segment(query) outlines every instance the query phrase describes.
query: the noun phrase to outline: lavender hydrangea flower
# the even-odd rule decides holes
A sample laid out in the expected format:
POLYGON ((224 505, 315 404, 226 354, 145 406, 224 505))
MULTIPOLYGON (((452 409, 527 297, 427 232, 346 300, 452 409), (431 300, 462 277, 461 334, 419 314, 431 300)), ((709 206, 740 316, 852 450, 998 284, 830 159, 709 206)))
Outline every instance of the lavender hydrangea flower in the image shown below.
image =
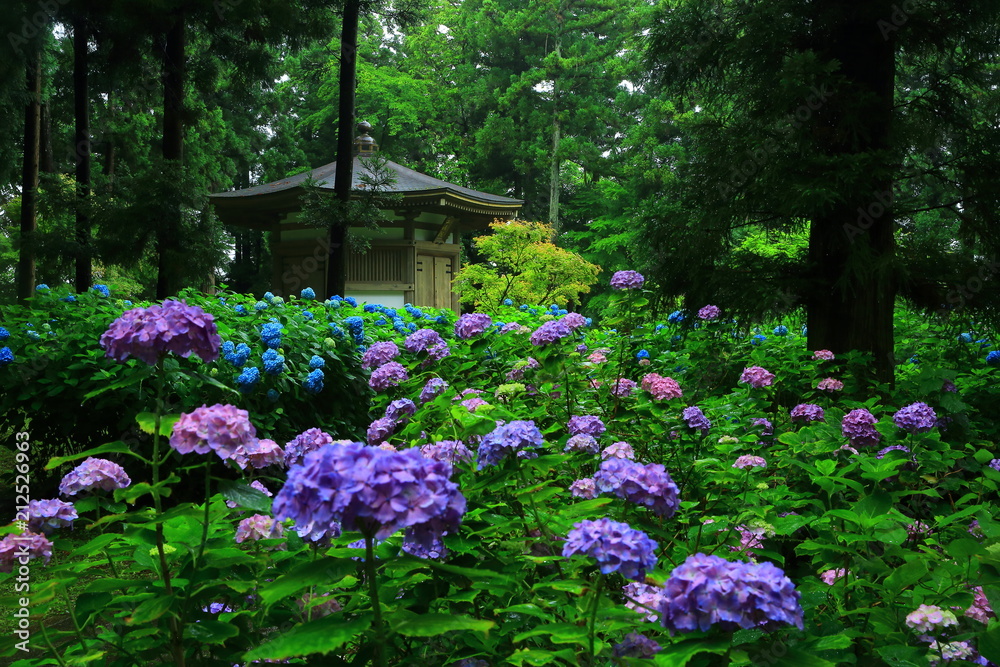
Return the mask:
POLYGON ((245 469, 248 465, 256 469, 262 468, 272 465, 284 465, 284 451, 275 441, 268 439, 255 440, 246 444, 238 446, 234 452, 231 458, 241 469, 245 469))
POLYGON ((46 500, 31 500, 27 507, 27 528, 29 532, 50 535, 58 528, 71 526, 74 520, 78 518, 77 510, 73 504, 57 499, 48 499, 46 500))
POLYGON ((645 659, 651 659, 661 650, 661 646, 655 641, 641 634, 635 632, 627 634, 621 643, 615 644, 612 648, 612 654, 616 657, 631 657, 645 659))
POLYGON ((593 478, 581 478, 572 482, 569 488, 570 494, 574 497, 585 499, 593 499, 598 497, 599 493, 593 478))
POLYGON ((528 448, 537 448, 543 446, 544 442, 543 436, 533 421, 512 421, 505 424, 499 421, 496 429, 484 437, 478 448, 477 457, 477 469, 481 470, 487 466, 497 465, 510 455, 515 455, 525 458, 533 458, 537 456, 534 452, 530 452, 528 448))
POLYGON ((587 415, 579 416, 573 415, 568 422, 568 430, 571 435, 585 434, 597 437, 606 431, 606 426, 599 417, 592 415, 587 415))
POLYGON ((893 451, 900 451, 906 454, 910 454, 910 449, 904 445, 893 445, 888 447, 884 448, 877 453, 876 458, 879 459, 883 459, 888 452, 893 451))
POLYGON ((736 462, 732 466, 733 468, 746 469, 755 467, 766 468, 766 462, 764 458, 758 456, 748 455, 744 455, 737 458, 736 462))
POLYGON ((878 420, 866 409, 861 408, 850 411, 842 420, 842 434, 849 439, 852 447, 877 445, 882 437, 874 427, 878 420))
POLYGON ((992 459, 987 465, 993 469, 998 471, 999 473, 1000 471, 1000 459, 992 459))
POLYGON ((414 415, 416 411, 416 406, 413 401, 407 398, 403 398, 391 402, 387 407, 384 416, 395 421, 405 420, 409 417, 414 415))
POLYGON ((636 289, 642 287, 645 281, 644 276, 633 270, 626 270, 622 271, 618 271, 611 277, 610 286, 615 289, 621 290, 630 289, 636 289))
POLYGON ((955 626, 959 624, 956 615, 951 610, 945 610, 938 606, 932 605, 921 604, 916 610, 907 615, 905 621, 907 626, 923 633, 929 633, 948 626, 955 626))
POLYGON ((814 352, 813 359, 816 360, 821 360, 830 361, 835 359, 834 353, 828 350, 819 350, 814 352))
POLYGON ((897 427, 906 431, 912 434, 928 432, 933 429, 937 420, 937 416, 934 410, 924 402, 916 402, 898 410, 893 417, 893 421, 897 427))
POLYGON ((420 451, 425 458, 446 462, 454 464, 471 462, 474 456, 471 450, 469 450, 461 440, 456 441, 444 440, 421 446, 420 451))
POLYGON ((61 481, 59 488, 60 494, 66 496, 72 496, 97 489, 108 491, 118 488, 125 488, 131 484, 131 480, 124 470, 120 465, 104 459, 89 457, 81 464, 68 473, 61 481))
POLYGON ((639 582, 631 582, 623 587, 623 593, 626 598, 625 606, 639 614, 644 615, 649 622, 655 622, 660 618, 659 609, 662 603, 663 588, 639 582))
POLYGON ((601 453, 601 457, 606 460, 611 459, 626 459, 631 460, 635 458, 635 451, 629 443, 622 441, 618 441, 607 447, 601 453))
POLYGON ((600 449, 597 440, 591 435, 584 433, 580 433, 569 438, 563 451, 579 451, 587 453, 596 454, 600 449))
POLYGON ((531 344, 535 346, 540 346, 552 343, 571 334, 572 331, 566 322, 562 320, 551 320, 541 324, 531 335, 529 339, 531 344))
POLYGON ((752 366, 744 369, 739 380, 740 383, 748 384, 754 388, 761 388, 772 385, 774 378, 774 374, 759 366, 752 366))
POLYGON ((372 344, 364 353, 362 357, 362 367, 367 370, 378 367, 391 361, 397 357, 400 353, 396 344, 391 341, 380 341, 372 344))
POLYGON ((520 333, 525 333, 531 330, 527 327, 517 322, 511 322, 503 325, 497 333, 501 335, 506 334, 511 332, 520 333))
POLYGON ((377 445, 384 442, 396 431, 397 425, 397 421, 388 417, 384 417, 375 420, 370 424, 367 430, 367 441, 369 445, 377 445))
POLYGON ((242 520, 238 525, 236 532, 235 540, 238 544, 247 541, 257 541, 263 539, 278 538, 283 536, 284 532, 284 526, 280 523, 274 521, 272 517, 260 514, 256 514, 248 518, 242 520))
POLYGON ((623 378, 618 378, 611 386, 611 394, 616 397, 621 398, 627 397, 633 394, 637 387, 637 383, 631 379, 623 378))
POLYGON ((404 540, 401 547, 402 552, 426 560, 435 560, 445 558, 449 552, 442 540, 435 538, 426 544, 404 540))
POLYGON ((996 617, 983 590, 982 586, 973 586, 974 599, 969 608, 964 611, 964 615, 985 624, 989 624, 989 618, 996 617))
POLYGON ((492 320, 488 315, 480 313, 471 313, 460 316, 454 327, 454 335, 460 339, 468 339, 482 333, 492 324, 492 320))
POLYGON ((934 640, 929 645, 930 652, 926 656, 931 667, 936 667, 942 660, 948 663, 955 661, 970 661, 975 664, 986 665, 991 665, 993 664, 981 656, 976 657, 976 652, 972 645, 966 641, 956 641, 945 643, 934 640))
POLYGON ((595 485, 602 492, 611 492, 619 497, 648 508, 657 516, 668 518, 674 515, 679 507, 679 492, 678 488, 662 464, 649 464, 645 465, 626 459, 611 458, 602 462, 600 469, 594 476, 595 485))
POLYGON ((792 421, 806 423, 817 422, 821 422, 825 421, 825 415, 824 411, 820 406, 813 404, 807 404, 803 403, 795 406, 792 410, 790 414, 792 421))
POLYGON ((507 380, 519 380, 523 379, 526 371, 538 368, 540 365, 538 361, 532 357, 527 357, 527 358, 517 361, 511 370, 506 375, 507 380))
POLYGON ((559 319, 572 331, 587 325, 587 318, 578 313, 570 312, 559 319))
POLYGON ((169 444, 183 455, 192 452, 203 454, 213 451, 223 460, 231 458, 238 447, 247 445, 256 440, 256 430, 249 420, 249 413, 230 405, 217 404, 210 407, 203 406, 190 413, 182 413, 180 419, 174 424, 169 444))
POLYGON ((641 531, 634 529, 626 523, 613 521, 607 517, 595 520, 585 520, 575 524, 568 535, 562 551, 563 557, 568 558, 578 554, 588 556, 596 560, 603 575, 618 571, 626 578, 639 581, 644 578, 647 571, 655 568, 657 544, 641 531))
POLYGON ((289 467, 300 464, 307 454, 333 442, 333 437, 317 428, 311 428, 300 434, 286 444, 285 451, 285 464, 289 467))
POLYGON ((691 429, 698 429, 706 434, 711 427, 711 423, 707 418, 699 407, 695 406, 686 407, 682 412, 682 418, 691 429))
POLYGON ((802 629, 804 625, 802 608, 799 602, 800 595, 783 571, 768 562, 756 564, 739 561, 729 562, 718 556, 697 553, 690 556, 679 566, 673 570, 665 585, 660 609, 662 625, 673 633, 697 630, 706 631, 717 624, 724 630, 767 628, 782 624, 790 624, 802 629))
POLYGON ((114 321, 100 339, 100 345, 106 352, 107 357, 123 362, 132 357, 154 366, 164 354, 171 353, 186 358, 194 353, 207 363, 218 359, 221 342, 213 316, 196 306, 188 306, 185 301, 167 300, 161 305, 154 305, 147 308, 137 308, 127 311, 114 321))
POLYGON ((844 386, 843 382, 832 377, 828 377, 820 381, 817 386, 817 389, 824 391, 834 392, 843 390, 844 386))
POLYGON ((457 484, 450 481, 452 466, 445 462, 426 459, 415 449, 391 452, 353 442, 328 445, 306 455, 302 465, 290 469, 287 482, 273 502, 274 515, 277 520, 294 519, 297 530, 312 532, 338 522, 346 529, 359 531, 370 538, 385 539, 399 530, 406 529, 405 540, 430 549, 436 541, 459 526, 467 506, 457 484))
POLYGON ((422 328, 406 337, 404 341, 404 349, 412 353, 417 353, 425 351, 439 345, 443 345, 445 342, 439 333, 432 329, 422 328))
POLYGON ((838 581, 848 575, 848 570, 841 568, 829 569, 820 574, 820 579, 825 583, 832 586, 838 581))
POLYGON ((18 535, 14 534, 5 535, 0 541, 0 573, 10 573, 14 570, 15 564, 20 564, 23 559, 31 559, 43 558, 46 564, 50 561, 52 554, 52 543, 43 535, 27 532, 18 535))
POLYGON ((713 320, 718 318, 721 313, 721 309, 717 306, 709 304, 703 307, 697 313, 698 318, 705 320, 713 320))
POLYGON ((773 425, 768 419, 764 418, 755 418, 750 421, 752 426, 763 426, 762 436, 773 436, 773 425))
POLYGON ((407 369, 397 362, 391 361, 380 366, 373 371, 369 380, 369 386, 377 392, 380 392, 396 386, 409 379, 407 369))
POLYGON ((418 399, 419 403, 424 404, 443 393, 449 386, 447 382, 440 378, 435 377, 428 380, 422 389, 418 399))

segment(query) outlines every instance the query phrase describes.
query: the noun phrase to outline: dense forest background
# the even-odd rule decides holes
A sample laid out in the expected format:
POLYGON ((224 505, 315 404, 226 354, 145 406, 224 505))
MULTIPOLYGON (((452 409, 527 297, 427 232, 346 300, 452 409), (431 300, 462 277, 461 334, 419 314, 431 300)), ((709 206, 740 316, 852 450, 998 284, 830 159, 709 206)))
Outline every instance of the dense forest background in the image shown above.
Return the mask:
MULTIPOLYGON (((559 243, 610 272, 635 268, 650 278, 660 310, 715 303, 734 316, 750 318, 805 310, 812 348, 866 350, 883 376, 893 364, 892 309, 900 297, 933 314, 996 324, 1000 130, 997 59, 1000 0, 811 3, 738 0, 345 0, 360 10, 355 117, 369 121, 383 153, 394 161, 462 185, 526 200, 522 217, 553 223, 559 243)), ((7 0, 0 22, 0 301, 10 303, 36 285, 111 283, 135 298, 220 281, 239 291, 264 292, 269 261, 264 233, 223 229, 206 205, 206 194, 275 180, 336 159, 343 0, 7 0)), ((583 310, 599 315, 608 295, 597 287, 583 310)))

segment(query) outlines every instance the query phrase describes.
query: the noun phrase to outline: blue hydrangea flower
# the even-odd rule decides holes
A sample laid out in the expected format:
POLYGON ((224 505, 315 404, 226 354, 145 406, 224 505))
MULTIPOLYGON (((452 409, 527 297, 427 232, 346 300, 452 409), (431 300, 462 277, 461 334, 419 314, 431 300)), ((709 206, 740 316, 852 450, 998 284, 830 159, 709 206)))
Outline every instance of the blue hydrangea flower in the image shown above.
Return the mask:
POLYGON ((640 349, 636 354, 636 358, 639 359, 648 359, 650 356, 649 352, 645 349, 640 349))
POLYGON ((49 286, 46 284, 38 284, 35 288, 37 292, 46 292, 50 290, 49 286))
POLYGON ((513 300, 509 298, 507 298, 503 300, 503 305, 506 306, 512 306, 513 304, 513 300))
POLYGON ((567 558, 578 554, 588 556, 596 560, 603 575, 618 571, 626 578, 634 580, 642 580, 647 572, 656 566, 656 555, 657 544, 642 531, 634 529, 626 523, 613 521, 607 518, 594 520, 586 520, 576 523, 568 535, 561 554, 567 558))
POLYGON ((364 321, 361 317, 357 316, 350 316, 344 320, 344 323, 352 334, 364 330, 364 321))
POLYGON ((280 393, 276 390, 272 388, 267 391, 267 397, 270 402, 277 402, 280 397, 280 393))
POLYGON ((354 297, 347 296, 342 300, 353 307, 357 307, 358 303, 354 297))
POLYGON ((258 301, 254 306, 255 311, 259 312, 264 310, 268 308, 268 304, 266 302, 262 301, 258 301))
MULTIPOLYGON (((133 302, 129 300, 124 300, 123 303, 123 305, 127 307, 131 307, 133 304, 133 302)), ((75 302, 75 298, 74 296, 74 300, 75 302)))
POLYGON ((755 334, 750 340, 750 344, 754 346, 758 346, 767 340, 767 337, 761 334, 755 334))
POLYGON ((302 311, 302 316, 303 316, 305 320, 310 321, 314 319, 314 315, 312 312, 305 310, 306 311, 302 311))
POLYGON ((377 326, 383 326, 387 324, 388 323, 385 319, 380 317, 376 320, 375 320, 374 324, 377 326))
POLYGON ((309 365, 310 369, 317 369, 325 367, 325 360, 321 357, 317 355, 313 355, 310 360, 309 365))
POLYGON ((321 392, 324 386, 324 382, 323 382, 325 375, 321 369, 313 369, 307 376, 303 382, 303 386, 308 393, 313 394, 317 394, 321 392))
POLYGON ((228 354, 234 352, 235 346, 232 341, 224 341, 221 346, 220 351, 223 355, 228 354))
POLYGON ((275 297, 273 293, 269 291, 263 295, 262 299, 267 302, 271 303, 275 297))
POLYGON ((685 318, 683 311, 679 310, 674 310, 668 317, 668 322, 675 324, 682 322, 685 318))
POLYGON ((236 305, 234 308, 235 313, 238 315, 243 316, 241 315, 246 315, 248 312, 245 306, 241 305, 236 305))
MULTIPOLYGON (((235 367, 242 368, 246 364, 251 352, 249 346, 244 343, 241 343, 229 352, 225 352, 226 344, 223 344, 224 358, 235 367)), ((230 348, 232 348, 232 343, 228 342, 230 348)))
POLYGON ((377 304, 366 303, 363 308, 365 313, 374 313, 380 309, 377 304))
POLYGON ((987 349, 991 347, 991 343, 987 339, 983 338, 976 341, 975 342, 980 345, 981 349, 987 349))
POLYGON ((338 338, 343 338, 345 334, 343 330, 335 323, 330 323, 329 326, 331 330, 332 335, 338 338))
POLYGON ((958 341, 962 343, 972 343, 973 339, 971 333, 961 333, 958 337, 958 341))
POLYGON ((991 366, 1000 365, 1000 351, 995 350, 990 352, 989 352, 986 358, 986 363, 991 366))
POLYGON ((265 373, 269 375, 279 375, 285 370, 284 365, 284 357, 278 354, 277 350, 271 349, 267 349, 262 356, 265 373))
POLYGON ((261 336, 262 340, 268 348, 273 349, 280 347, 281 341, 281 323, 269 322, 262 325, 261 336))
POLYGON ((342 299, 339 297, 332 297, 326 301, 325 304, 327 307, 338 308, 342 307, 342 299))
POLYGON ((97 292, 104 297, 110 297, 110 290, 107 285, 100 284, 92 286, 92 290, 97 292))
POLYGON ((0 348, 0 368, 14 362, 15 358, 14 354, 10 348, 5 346, 6 347, 0 348))
POLYGON ((483 437, 478 449, 477 458, 477 468, 481 470, 490 465, 497 465, 509 455, 516 455, 521 458, 536 458, 538 453, 530 452, 527 448, 538 448, 544 444, 543 436, 533 421, 513 421, 506 424, 500 424, 494 431, 483 437))
POLYGON ((522 311, 528 311, 529 307, 529 305, 527 304, 523 304, 518 308, 522 311))
POLYGON ((4 342, 10 338, 10 334, 8 330, 4 327, 0 327, 0 342, 4 342))
POLYGON ((773 331, 773 334, 779 336, 785 336, 788 334, 788 330, 787 326, 783 325, 776 326, 773 331))
POLYGON ((304 299, 315 299, 316 295, 314 289, 310 287, 305 287, 307 288, 302 289, 300 293, 300 297, 304 299))
POLYGON ((657 332, 658 332, 664 328, 665 328, 666 325, 662 324, 657 324, 654 331, 657 332))
POLYGON ((68 294, 60 299, 60 301, 71 303, 73 303, 77 302, 77 298, 75 294, 68 294))
POLYGON ((29 339, 39 341, 41 337, 39 333, 33 329, 29 329, 25 332, 29 339))
POLYGON ((258 368, 252 366, 244 369, 237 378, 236 381, 239 391, 243 393, 251 393, 260 381, 260 372, 258 368))
POLYGON ((447 316, 443 315, 439 315, 433 320, 437 323, 442 324, 447 324, 448 320, 447 316))

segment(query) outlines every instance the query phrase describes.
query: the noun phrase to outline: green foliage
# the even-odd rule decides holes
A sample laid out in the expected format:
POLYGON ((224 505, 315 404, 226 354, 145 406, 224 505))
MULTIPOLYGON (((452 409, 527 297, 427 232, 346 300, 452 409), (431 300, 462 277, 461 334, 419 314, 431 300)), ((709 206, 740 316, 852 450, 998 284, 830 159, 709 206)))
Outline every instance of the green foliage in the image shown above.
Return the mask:
POLYGON ((475 238, 476 250, 486 261, 464 266, 455 277, 455 285, 462 302, 491 309, 500 306, 507 298, 519 303, 556 303, 561 305, 578 300, 580 294, 588 292, 601 269, 575 253, 555 246, 552 242, 554 234, 552 226, 544 223, 513 220, 493 222, 490 226, 492 234, 475 238))

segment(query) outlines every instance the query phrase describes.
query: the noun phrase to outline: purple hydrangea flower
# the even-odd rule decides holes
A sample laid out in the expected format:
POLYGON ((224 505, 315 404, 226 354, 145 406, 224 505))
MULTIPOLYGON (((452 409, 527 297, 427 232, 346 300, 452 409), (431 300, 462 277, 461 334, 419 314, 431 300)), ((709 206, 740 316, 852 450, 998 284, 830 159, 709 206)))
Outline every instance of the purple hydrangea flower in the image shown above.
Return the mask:
POLYGON ((392 387, 398 386, 401 383, 409 379, 408 373, 405 367, 397 362, 392 361, 384 364, 375 369, 372 373, 369 380, 369 384, 376 392, 380 392, 392 387))
POLYGON ((367 442, 371 445, 377 445, 383 442, 395 432, 397 425, 396 420, 386 417, 374 420, 367 429, 367 442))
POLYGON ((834 392, 843 390, 844 386, 843 382, 832 377, 828 377, 820 381, 817 386, 817 389, 825 391, 834 392))
POLYGON ((562 320, 551 320, 541 324, 531 335, 529 340, 532 345, 540 346, 552 343, 571 334, 572 331, 566 322, 562 320))
POLYGON ((851 411, 842 419, 842 434, 849 439, 852 447, 877 445, 881 437, 874 425, 879 421, 866 409, 860 408, 851 411))
POLYGON ((440 378, 435 377, 428 380, 422 389, 418 399, 419 403, 423 404, 431 400, 445 391, 449 386, 447 382, 440 378))
POLYGON ((427 544, 416 542, 404 541, 401 548, 403 552, 418 558, 429 560, 433 560, 445 558, 448 554, 448 550, 441 539, 434 538, 427 544))
POLYGON ((824 411, 820 406, 813 404, 807 404, 803 403, 795 406, 790 413, 792 421, 807 423, 814 422, 821 422, 825 421, 825 416, 824 411))
POLYGON ((813 359, 818 360, 830 361, 835 359, 834 353, 829 350, 819 350, 814 352, 813 359))
POLYGON ((407 398, 403 398, 391 402, 387 407, 384 416, 395 421, 400 421, 414 415, 416 411, 416 406, 413 401, 407 398))
POLYGON ((73 496, 83 492, 98 489, 109 491, 118 488, 124 488, 130 485, 132 481, 121 466, 108 460, 90 457, 67 474, 61 481, 59 488, 60 494, 66 496, 73 496))
POLYGON ((471 313, 460 316, 454 327, 454 333, 457 338, 462 339, 468 339, 483 332, 492 324, 492 320, 488 315, 480 313, 471 313))
POLYGON ((0 573, 10 573, 14 570, 15 564, 20 564, 22 559, 32 559, 43 558, 46 564, 50 561, 52 554, 52 543, 43 535, 27 532, 20 534, 7 534, 0 541, 0 573))
POLYGON ((274 515, 277 520, 294 519, 298 531, 314 532, 338 522, 346 529, 359 531, 370 538, 385 539, 399 530, 406 529, 405 540, 431 549, 436 539, 458 528, 467 504, 457 485, 450 481, 452 467, 449 463, 427 459, 416 449, 391 452, 354 442, 328 445, 306 455, 302 464, 291 469, 286 483, 274 500, 274 515))
POLYGON ((185 358, 194 353, 207 363, 218 359, 221 342, 213 316, 196 306, 188 306, 185 301, 167 300, 161 305, 155 305, 148 308, 137 308, 127 311, 114 321, 100 339, 100 346, 106 350, 106 356, 123 362, 132 356, 150 365, 156 364, 161 356, 171 352, 185 358))
POLYGON ((592 436, 585 433, 580 433, 569 438, 566 444, 564 451, 578 451, 595 454, 599 451, 599 445, 596 439, 592 436))
POLYGON ((713 320, 718 318, 721 314, 721 310, 718 306, 712 305, 706 305, 699 310, 697 314, 698 317, 703 320, 713 320))
POLYGON ((286 444, 285 451, 285 465, 289 467, 300 464, 307 454, 333 442, 333 437, 317 428, 313 428, 305 431, 286 444))
POLYGON ((893 445, 888 447, 884 448, 877 453, 876 458, 879 459, 883 459, 886 454, 891 451, 901 451, 907 454, 910 453, 910 449, 904 445, 893 445))
POLYGON ((682 412, 682 418, 691 429, 698 429, 706 434, 711 427, 711 423, 707 418, 699 407, 695 406, 686 407, 682 412))
POLYGON ((48 499, 46 500, 31 500, 27 507, 27 527, 29 532, 49 535, 58 528, 71 526, 73 521, 78 518, 77 510, 73 504, 57 499, 48 499))
POLYGON ((516 322, 505 323, 498 332, 499 335, 505 334, 510 332, 523 333, 530 331, 528 327, 516 322))
POLYGON ((423 456, 430 459, 447 462, 453 464, 471 462, 474 456, 471 450, 468 449, 463 442, 459 440, 456 441, 444 440, 421 446, 420 451, 423 456))
POLYGON ((1000 459, 993 459, 987 464, 992 468, 1000 473, 1000 459))
POLYGON ((233 454, 232 460, 244 470, 248 465, 257 469, 266 467, 270 465, 284 465, 285 454, 281 447, 274 441, 269 439, 260 439, 238 446, 233 454))
POLYGON ((673 570, 665 585, 660 609, 662 625, 673 633, 696 630, 706 631, 717 624, 725 631, 790 624, 803 629, 803 611, 799 602, 800 595, 783 571, 768 562, 756 564, 739 561, 729 562, 718 556, 697 553, 690 556, 679 566, 673 570))
POLYGON ((646 617, 649 622, 655 622, 660 618, 659 609, 662 603, 663 588, 639 582, 631 582, 623 587, 623 592, 626 598, 625 606, 646 617))
POLYGON ((920 632, 927 633, 933 632, 940 628, 959 625, 956 615, 951 610, 943 610, 940 606, 921 604, 916 610, 907 615, 905 621, 907 626, 913 628, 920 632))
POLYGON ((632 632, 626 635, 623 641, 613 646, 612 651, 613 656, 618 657, 631 657, 645 659, 650 659, 661 650, 661 646, 655 641, 641 634, 632 632))
POLYGON ((522 458, 533 458, 538 455, 533 452, 529 452, 527 448, 537 448, 543 446, 544 442, 543 436, 533 421, 512 421, 507 423, 498 422, 497 428, 483 438, 478 448, 477 457, 477 469, 481 470, 487 466, 497 465, 510 455, 516 455, 522 458))
POLYGON ((571 483, 569 490, 572 496, 584 499, 593 499, 598 497, 599 493, 593 478, 581 478, 571 483))
POLYGON ((602 462, 600 469, 594 476, 595 485, 602 492, 611 492, 621 498, 649 508, 657 516, 668 518, 674 515, 679 507, 679 492, 678 488, 662 464, 649 464, 645 465, 626 459, 612 458, 602 462))
POLYGON ((934 410, 929 406, 922 402, 916 402, 898 410, 892 418, 896 426, 912 434, 928 432, 933 429, 937 420, 937 416, 934 410))
POLYGON ((284 528, 282 524, 274 521, 270 516, 256 514, 239 522, 236 532, 235 540, 238 544, 249 540, 254 541, 265 539, 282 537, 284 533, 284 528))
POLYGON ((587 325, 587 318, 578 313, 572 312, 563 316, 560 320, 571 330, 575 330, 587 325))
POLYGON ((526 371, 538 368, 540 365, 538 361, 532 357, 528 357, 515 363, 512 369, 507 373, 506 378, 509 380, 519 380, 523 379, 526 371))
POLYGON ((622 290, 639 288, 643 286, 645 279, 641 274, 633 270, 626 270, 624 271, 618 271, 611 277, 610 285, 612 288, 622 290))
POLYGON ((983 590, 982 586, 973 586, 974 599, 969 608, 965 610, 964 615, 985 624, 989 624, 989 618, 996 617, 983 590))
POLYGON ((847 576, 848 570, 841 568, 829 569, 820 574, 820 579, 828 585, 833 585, 841 579, 847 576))
POLYGON ((755 418, 750 421, 752 426, 763 426, 762 436, 773 436, 773 425, 768 419, 764 418, 755 418))
POLYGON ((432 329, 423 328, 418 330, 407 336, 404 342, 404 349, 412 353, 417 353, 429 350, 439 345, 444 345, 445 342, 439 333, 432 329))
POLYGON ((618 378, 611 386, 611 394, 620 398, 624 398, 629 396, 634 393, 637 387, 637 383, 631 379, 623 378, 618 378))
POLYGON ((256 440, 256 430, 249 420, 249 413, 230 405, 217 404, 210 407, 203 406, 190 413, 183 413, 180 418, 174 425, 169 444, 183 455, 192 452, 203 454, 213 451, 223 460, 231 458, 239 446, 244 447, 256 440))
POLYGON ((568 424, 568 430, 571 435, 585 434, 597 437, 606 431, 606 426, 599 417, 591 415, 575 416, 570 417, 568 424))
POLYGON ((391 361, 397 357, 400 353, 396 344, 391 341, 380 341, 373 344, 364 351, 362 358, 362 367, 367 370, 378 367, 391 361))
POLYGON ((644 578, 647 571, 655 568, 657 544, 641 531, 634 529, 626 523, 617 522, 607 518, 594 520, 585 520, 575 524, 569 533, 563 548, 562 555, 566 558, 579 554, 588 556, 596 560, 603 575, 618 571, 626 578, 639 581, 644 578))
POLYGON ((602 459, 628 459, 630 460, 635 458, 635 451, 629 443, 622 441, 618 441, 607 447, 601 453, 602 459))
POLYGON ((755 467, 766 468, 766 462, 764 458, 758 456, 748 455, 739 456, 732 467, 740 469, 746 469, 755 467))
POLYGON ((772 385, 774 378, 774 374, 759 366, 745 367, 738 382, 748 384, 754 388, 761 388, 772 385))

